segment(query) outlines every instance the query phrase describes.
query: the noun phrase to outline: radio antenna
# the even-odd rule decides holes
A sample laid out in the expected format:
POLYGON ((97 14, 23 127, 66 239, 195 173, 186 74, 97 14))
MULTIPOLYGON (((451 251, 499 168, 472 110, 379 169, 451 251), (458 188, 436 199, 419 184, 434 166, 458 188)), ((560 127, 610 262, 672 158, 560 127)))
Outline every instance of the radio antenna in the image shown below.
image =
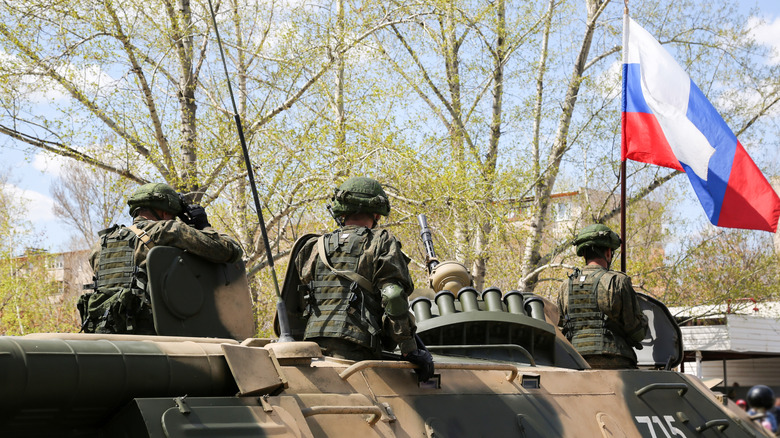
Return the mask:
POLYGON ((209 7, 222 63, 226 78, 229 93, 233 109, 234 118, 237 129, 255 205, 264 243, 269 268, 270 267, 277 300, 276 308, 280 331, 279 342, 289 342, 294 341, 291 334, 286 306, 282 298, 275 268, 273 258, 257 190, 249 154, 240 117, 235 100, 227 67, 222 44, 218 29, 212 2, 212 0, 208 0, 209 7))

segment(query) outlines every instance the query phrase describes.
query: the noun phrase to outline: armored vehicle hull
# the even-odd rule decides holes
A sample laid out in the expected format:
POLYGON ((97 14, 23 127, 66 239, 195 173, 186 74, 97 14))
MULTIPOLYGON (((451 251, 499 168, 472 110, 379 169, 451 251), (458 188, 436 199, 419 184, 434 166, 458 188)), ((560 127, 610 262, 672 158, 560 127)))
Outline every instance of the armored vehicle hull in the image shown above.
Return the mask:
POLYGON ((241 344, 233 340, 155 337, 45 334, 33 336, 0 338, 0 432, 3 436, 118 437, 163 437, 294 436, 298 437, 373 436, 473 437, 478 436, 563 437, 748 437, 768 436, 746 414, 715 394, 694 377, 670 371, 652 370, 599 371, 435 355, 438 377, 428 384, 419 384, 410 363, 393 360, 353 362, 329 358, 315 344, 307 342, 275 343, 254 338, 241 344))
POLYGON ((328 437, 639 437, 654 438, 770 436, 726 398, 715 394, 694 377, 670 371, 682 358, 679 329, 661 304, 645 296, 641 301, 651 327, 639 356, 642 370, 600 371, 591 369, 552 322, 557 322, 555 306, 534 295, 492 288, 479 292, 461 283, 469 279, 464 267, 442 262, 432 275, 431 289, 417 292, 411 306, 417 320, 419 338, 433 354, 436 370, 434 378, 420 384, 411 364, 389 351, 383 360, 355 362, 328 357, 316 343, 302 341, 302 300, 288 274, 283 292, 294 341, 247 338, 251 325, 250 301, 243 264, 210 266, 177 249, 156 246, 148 255, 149 284, 157 336, 82 334, 44 334, 0 338, 0 437, 234 437, 253 436, 328 437))

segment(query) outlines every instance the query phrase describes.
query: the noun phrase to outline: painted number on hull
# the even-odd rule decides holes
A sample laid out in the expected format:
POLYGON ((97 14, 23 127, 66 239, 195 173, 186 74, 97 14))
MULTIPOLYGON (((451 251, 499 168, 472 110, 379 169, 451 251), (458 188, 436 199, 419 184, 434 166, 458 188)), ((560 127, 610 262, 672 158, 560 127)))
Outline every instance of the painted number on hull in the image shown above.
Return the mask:
POLYGON ((638 423, 643 424, 649 429, 651 438, 672 438, 676 437, 687 438, 683 431, 677 428, 673 424, 675 421, 671 415, 667 415, 662 418, 658 416, 636 416, 635 418, 638 423), (663 433, 660 435, 656 433, 656 430, 660 430, 663 433))

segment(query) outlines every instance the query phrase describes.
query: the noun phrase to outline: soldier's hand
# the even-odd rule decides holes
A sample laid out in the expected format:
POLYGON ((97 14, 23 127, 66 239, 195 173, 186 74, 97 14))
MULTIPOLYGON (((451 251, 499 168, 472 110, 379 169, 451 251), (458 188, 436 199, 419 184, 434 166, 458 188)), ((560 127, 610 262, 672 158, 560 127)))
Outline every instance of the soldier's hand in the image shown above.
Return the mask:
POLYGON ((190 219, 185 222, 191 225, 197 229, 202 231, 205 227, 209 227, 211 226, 208 220, 204 207, 196 204, 191 204, 186 207, 186 216, 190 219))
POLYGON ((434 376, 434 365, 432 357, 429 351, 424 349, 418 349, 413 351, 412 351, 403 356, 404 359, 418 366, 415 370, 418 376, 419 382, 424 382, 434 376))

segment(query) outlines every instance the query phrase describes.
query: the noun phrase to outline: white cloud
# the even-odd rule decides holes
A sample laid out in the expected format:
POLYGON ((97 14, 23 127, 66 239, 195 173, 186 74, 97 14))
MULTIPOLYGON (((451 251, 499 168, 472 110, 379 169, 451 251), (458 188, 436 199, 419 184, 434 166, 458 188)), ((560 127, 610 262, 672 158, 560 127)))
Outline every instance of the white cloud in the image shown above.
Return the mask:
POLYGON ((770 46, 772 53, 769 58, 768 62, 774 64, 780 64, 780 17, 772 19, 764 19, 756 17, 751 17, 748 21, 747 27, 751 29, 751 36, 760 44, 770 46))
MULTIPOLYGON (((31 75, 23 73, 31 68, 27 63, 17 56, 0 49, 0 69, 19 72, 16 76, 17 86, 23 92, 27 94, 29 99, 34 103, 43 103, 62 100, 70 97, 70 93, 61 85, 49 77, 38 75, 31 75)), ((69 80, 80 89, 92 93, 111 94, 119 85, 119 81, 115 79, 98 64, 86 64, 82 65, 66 64, 56 68, 57 73, 69 80)))
POLYGON ((69 159, 61 156, 42 153, 39 153, 34 156, 31 166, 35 169, 46 174, 53 177, 57 177, 61 176, 64 165, 69 159))
POLYGON ((620 98, 622 91, 622 85, 623 63, 622 59, 619 59, 610 64, 606 70, 600 72, 598 78, 595 82, 600 89, 601 94, 606 98, 611 99, 616 99, 620 98))
POLYGON ((48 196, 35 191, 23 189, 14 185, 7 184, 2 188, 12 194, 14 199, 18 201, 24 208, 27 212, 26 219, 35 224, 41 224, 47 222, 52 221, 57 219, 53 212, 53 199, 48 196))

